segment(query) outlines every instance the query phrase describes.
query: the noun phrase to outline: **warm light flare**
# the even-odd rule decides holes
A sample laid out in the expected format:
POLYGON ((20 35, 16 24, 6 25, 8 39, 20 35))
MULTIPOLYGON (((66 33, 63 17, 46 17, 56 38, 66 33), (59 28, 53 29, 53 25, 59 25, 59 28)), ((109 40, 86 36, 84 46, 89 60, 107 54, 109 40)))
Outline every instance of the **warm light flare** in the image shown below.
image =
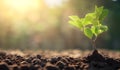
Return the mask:
POLYGON ((61 6, 64 0, 44 0, 46 4, 50 7, 61 6))
POLYGON ((37 0, 4 0, 4 4, 10 8, 17 11, 21 12, 25 12, 32 9, 38 8, 39 4, 39 1, 37 0))

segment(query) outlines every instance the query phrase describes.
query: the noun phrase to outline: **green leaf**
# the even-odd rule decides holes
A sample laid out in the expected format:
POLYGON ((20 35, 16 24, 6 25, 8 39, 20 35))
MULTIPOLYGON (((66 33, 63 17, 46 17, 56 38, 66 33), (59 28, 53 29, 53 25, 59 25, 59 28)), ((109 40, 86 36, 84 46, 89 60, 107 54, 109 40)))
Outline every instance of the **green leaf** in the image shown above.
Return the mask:
POLYGON ((82 25, 79 24, 75 21, 69 21, 70 24, 81 29, 83 28, 82 25))
POLYGON ((107 16, 108 12, 108 11, 109 10, 105 9, 101 12, 103 13, 99 16, 99 20, 101 21, 107 16))
POLYGON ((91 29, 94 35, 97 36, 102 33, 108 30, 108 27, 105 25, 100 25, 102 24, 95 26, 90 27, 92 28, 91 29))
POLYGON ((99 7, 96 6, 95 9, 96 16, 97 14, 98 16, 101 15, 101 14, 103 10, 103 6, 99 7))
POLYGON ((101 25, 100 28, 101 31, 104 32, 108 30, 108 27, 105 25, 101 25))
POLYGON ((90 28, 84 28, 84 33, 88 38, 92 39, 93 35, 93 34, 90 28))
POLYGON ((70 24, 74 26, 80 28, 78 29, 83 30, 82 18, 81 20, 79 17, 75 16, 70 16, 68 17, 72 20, 69 21, 70 24))
POLYGON ((74 21, 79 20, 79 17, 74 15, 75 16, 69 16, 70 19, 74 21))
POLYGON ((92 25, 91 30, 96 37, 101 33, 101 31, 99 27, 100 26, 93 26, 92 25))
POLYGON ((93 13, 90 13, 86 14, 86 15, 84 19, 84 23, 82 24, 87 25, 92 24, 92 23, 95 18, 95 14, 93 13))
POLYGON ((92 33, 96 36, 97 36, 96 32, 96 28, 97 27, 93 26, 91 28, 92 33))

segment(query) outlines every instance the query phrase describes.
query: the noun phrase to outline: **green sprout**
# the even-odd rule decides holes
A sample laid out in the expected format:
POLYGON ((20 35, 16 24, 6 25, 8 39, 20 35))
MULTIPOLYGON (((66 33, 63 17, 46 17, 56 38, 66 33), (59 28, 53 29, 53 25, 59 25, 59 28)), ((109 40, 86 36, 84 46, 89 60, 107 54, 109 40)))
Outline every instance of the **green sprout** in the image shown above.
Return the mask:
POLYGON ((103 6, 101 7, 99 7, 95 6, 95 11, 91 13, 87 13, 84 18, 80 18, 77 16, 69 16, 70 19, 69 22, 71 24, 74 26, 78 27, 84 34, 86 36, 92 41, 93 47, 95 51, 96 49, 95 42, 98 36, 99 35, 104 32, 108 30, 108 27, 107 26, 102 24, 103 20, 104 20, 108 13, 108 11, 106 8, 105 10, 103 6))

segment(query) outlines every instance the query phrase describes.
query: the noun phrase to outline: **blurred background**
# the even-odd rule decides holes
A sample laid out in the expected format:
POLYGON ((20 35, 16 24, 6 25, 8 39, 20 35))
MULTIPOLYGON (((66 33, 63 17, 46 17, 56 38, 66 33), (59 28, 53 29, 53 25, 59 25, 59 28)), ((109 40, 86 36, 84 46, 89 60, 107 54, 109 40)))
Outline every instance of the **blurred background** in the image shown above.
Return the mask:
POLYGON ((0 48, 3 49, 18 49, 22 50, 26 49, 30 49, 34 50, 39 49, 45 50, 44 49, 54 50, 77 49, 85 50, 92 49, 92 46, 90 40, 86 37, 83 34, 79 29, 73 26, 72 26, 68 23, 69 19, 68 16, 74 15, 78 15, 80 17, 84 17, 86 13, 93 12, 96 4, 98 6, 103 6, 109 10, 109 13, 104 22, 105 25, 108 25, 109 29, 108 31, 104 33, 99 36, 96 42, 97 47, 100 48, 118 50, 120 50, 120 0, 0 0, 0 48))

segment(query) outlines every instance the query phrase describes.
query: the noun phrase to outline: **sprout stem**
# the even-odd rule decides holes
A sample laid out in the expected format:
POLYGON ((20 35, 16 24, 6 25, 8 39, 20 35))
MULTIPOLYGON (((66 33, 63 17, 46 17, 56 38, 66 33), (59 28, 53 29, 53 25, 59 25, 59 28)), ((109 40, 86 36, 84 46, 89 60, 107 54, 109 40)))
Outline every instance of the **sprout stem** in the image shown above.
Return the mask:
POLYGON ((96 43, 95 43, 97 38, 96 36, 93 40, 92 38, 92 45, 94 50, 97 50, 96 43))

